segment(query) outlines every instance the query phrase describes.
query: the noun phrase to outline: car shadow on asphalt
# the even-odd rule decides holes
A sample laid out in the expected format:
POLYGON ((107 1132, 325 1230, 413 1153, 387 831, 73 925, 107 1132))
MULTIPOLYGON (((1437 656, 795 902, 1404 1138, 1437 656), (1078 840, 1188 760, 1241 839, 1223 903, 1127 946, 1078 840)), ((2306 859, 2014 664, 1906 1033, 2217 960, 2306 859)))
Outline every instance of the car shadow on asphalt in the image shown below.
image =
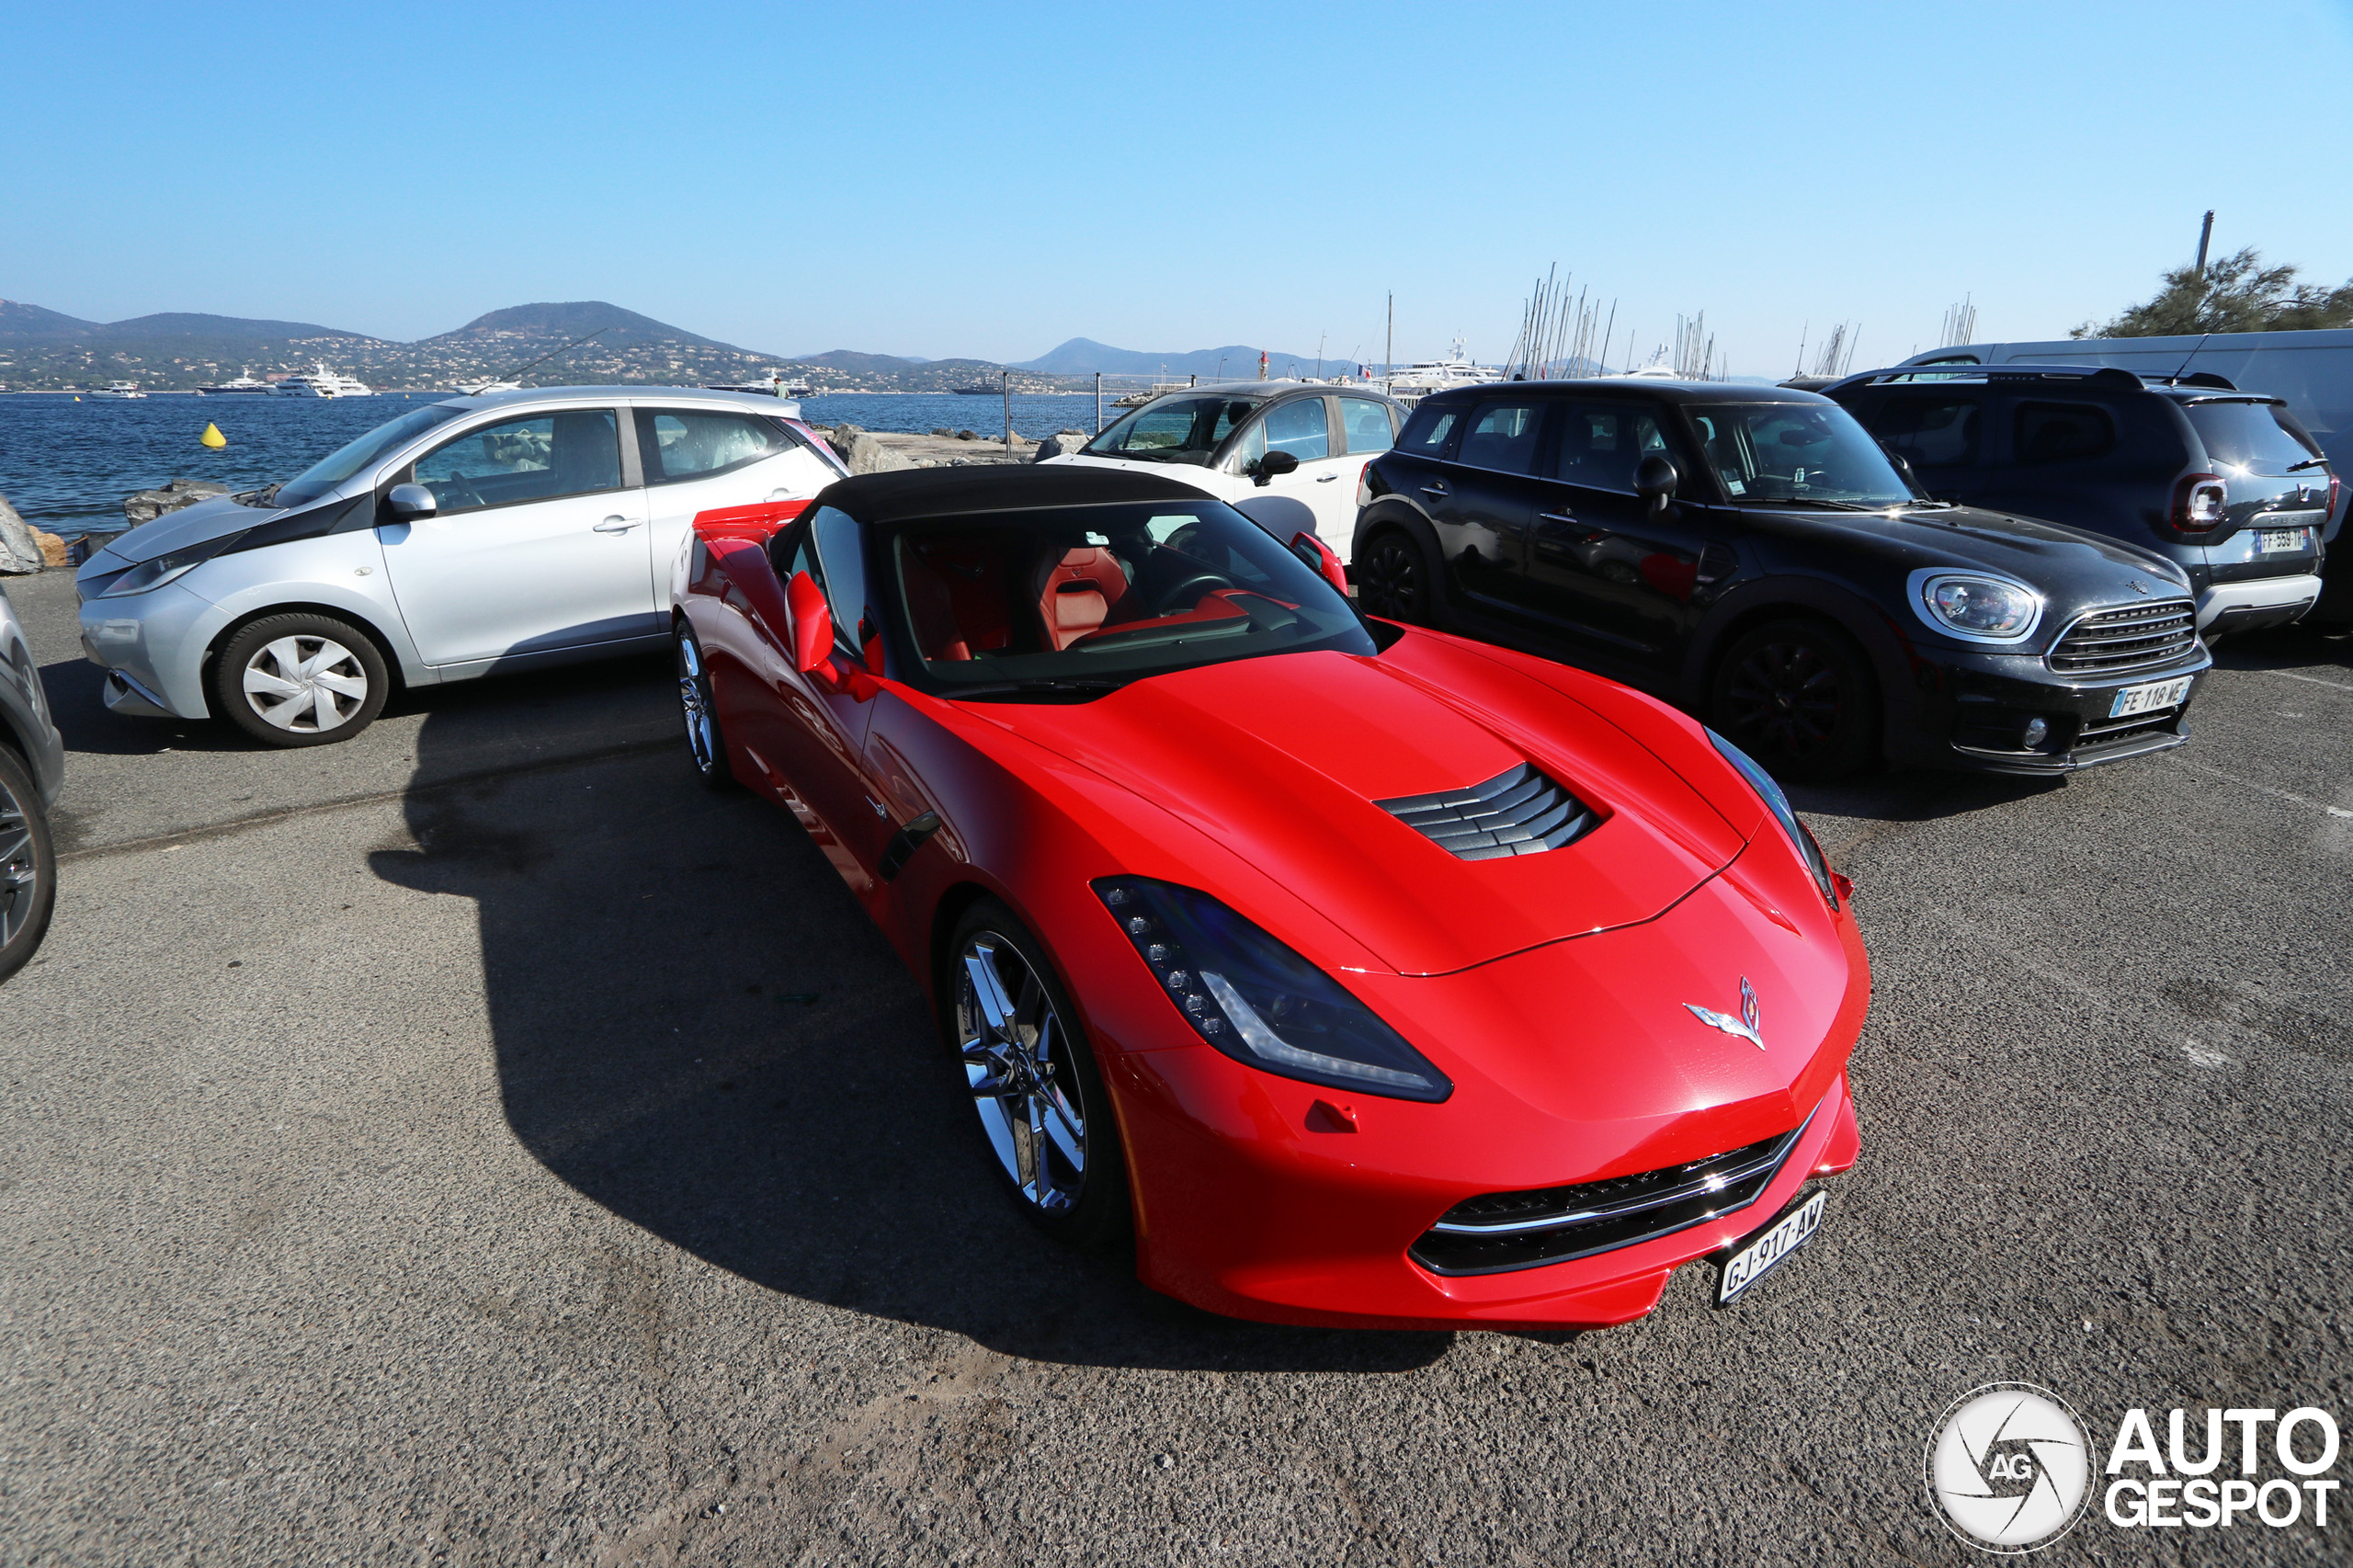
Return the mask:
MULTIPOLYGON (((681 746, 669 750, 412 791, 405 809, 415 848, 381 848, 370 857, 376 874, 400 885, 477 903, 488 1014, 506 1119, 526 1149, 582 1196, 661 1240, 767 1289, 823 1305, 948 1330, 1009 1355, 1047 1362, 1163 1369, 1392 1372, 1427 1366, 1446 1353, 1451 1335, 1309 1330, 1239 1323, 1188 1308, 1137 1283, 1131 1253, 1090 1259, 1035 1233, 1003 1192, 916 985, 807 835, 781 810, 745 794, 711 795, 692 778, 681 746)), ((429 778, 440 739, 456 729, 434 713, 420 732, 417 769, 429 778)))

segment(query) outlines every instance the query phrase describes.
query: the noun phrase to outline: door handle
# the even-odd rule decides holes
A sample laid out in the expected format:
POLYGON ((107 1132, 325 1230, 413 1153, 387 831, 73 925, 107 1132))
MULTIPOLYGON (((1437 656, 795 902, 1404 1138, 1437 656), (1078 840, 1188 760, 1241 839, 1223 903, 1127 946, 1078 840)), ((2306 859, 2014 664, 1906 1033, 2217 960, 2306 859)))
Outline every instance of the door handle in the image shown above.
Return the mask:
POLYGON ((1444 498, 1449 493, 1448 487, 1441 480, 1420 487, 1421 493, 1438 498, 1444 498))
POLYGON ((1332 483, 1340 476, 1336 473, 1326 473, 1317 477, 1315 483, 1332 483))
POLYGON ((1576 520, 1574 516, 1565 512, 1543 512, 1537 515, 1540 520, 1569 524, 1574 524, 1576 520))
POLYGON ((593 531, 603 533, 624 533, 637 525, 637 521, 619 515, 608 517, 595 526, 593 531))

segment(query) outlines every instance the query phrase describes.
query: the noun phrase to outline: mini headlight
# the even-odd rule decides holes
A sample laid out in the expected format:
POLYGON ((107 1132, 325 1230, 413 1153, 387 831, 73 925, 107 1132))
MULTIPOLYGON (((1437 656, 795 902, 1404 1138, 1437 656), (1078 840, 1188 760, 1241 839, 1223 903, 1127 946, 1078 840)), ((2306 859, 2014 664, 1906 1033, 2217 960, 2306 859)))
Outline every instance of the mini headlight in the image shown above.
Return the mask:
POLYGON ((2042 597, 2023 584, 1987 574, 1938 571, 1918 571, 1910 574, 1910 597, 1915 611, 1934 630, 1966 640, 1992 643, 2015 643, 2032 634, 2040 619, 2042 597))
POLYGON ((1263 1071, 1344 1090, 1429 1102, 1449 1098, 1452 1083, 1398 1034, 1328 975, 1213 898, 1188 887, 1121 876, 1097 881, 1095 889, 1179 1012, 1204 1040, 1223 1053, 1263 1071))
POLYGON ((1796 815, 1783 790, 1766 769, 1735 745, 1711 729, 1706 732, 1716 749, 1750 784, 1769 809, 1809 870, 1829 908, 1837 909, 1838 900, 1833 874, 1819 846, 1796 815))
POLYGON ((225 550, 242 537, 245 530, 239 530, 184 550, 161 555, 121 573, 97 597, 101 598, 123 597, 148 592, 170 583, 225 550))

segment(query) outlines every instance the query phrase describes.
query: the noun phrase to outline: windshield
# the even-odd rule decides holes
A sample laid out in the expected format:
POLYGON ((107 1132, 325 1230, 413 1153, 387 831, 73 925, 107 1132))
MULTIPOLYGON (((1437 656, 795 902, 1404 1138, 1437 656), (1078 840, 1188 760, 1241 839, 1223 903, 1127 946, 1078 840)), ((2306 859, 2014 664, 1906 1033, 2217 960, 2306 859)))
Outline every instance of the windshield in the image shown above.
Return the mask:
POLYGON ((2287 428, 2277 405, 2247 402, 2194 402, 2185 411, 2213 464, 2245 474, 2285 476, 2292 466, 2318 456, 2317 447, 2309 449, 2287 428))
POLYGON ((438 403, 412 411, 350 441, 278 488, 273 501, 278 506, 297 506, 319 498, 419 435, 460 415, 464 410, 453 405, 438 403))
POLYGON ((1225 437, 1258 406, 1261 400, 1214 396, 1170 396, 1133 411, 1111 425, 1084 449, 1086 454, 1207 465, 1225 437))
POLYGON ((1220 502, 1207 499, 1056 508, 904 525, 880 552, 893 582, 885 589, 934 688, 943 695, 1081 696, 1167 671, 1268 653, 1327 649, 1369 655, 1377 649, 1350 605, 1321 576, 1248 519, 1220 502))
POLYGON ((1913 504, 1915 497, 1873 439, 1845 409, 1822 404, 1775 403, 1748 404, 1703 404, 1688 408, 1710 463, 1734 503, 1824 503, 1875 508, 1913 504))

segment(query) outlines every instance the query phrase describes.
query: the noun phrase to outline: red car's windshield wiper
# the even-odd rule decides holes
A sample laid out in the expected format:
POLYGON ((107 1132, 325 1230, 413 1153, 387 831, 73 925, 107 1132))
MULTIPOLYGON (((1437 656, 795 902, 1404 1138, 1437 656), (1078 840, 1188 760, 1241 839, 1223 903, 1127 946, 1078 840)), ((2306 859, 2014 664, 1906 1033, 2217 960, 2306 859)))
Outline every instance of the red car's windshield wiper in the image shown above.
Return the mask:
POLYGON ((940 691, 938 695, 949 699, 1008 696, 1095 696, 1119 689, 1127 683, 1113 679, 1075 677, 1072 678, 1045 678, 952 687, 940 691))

